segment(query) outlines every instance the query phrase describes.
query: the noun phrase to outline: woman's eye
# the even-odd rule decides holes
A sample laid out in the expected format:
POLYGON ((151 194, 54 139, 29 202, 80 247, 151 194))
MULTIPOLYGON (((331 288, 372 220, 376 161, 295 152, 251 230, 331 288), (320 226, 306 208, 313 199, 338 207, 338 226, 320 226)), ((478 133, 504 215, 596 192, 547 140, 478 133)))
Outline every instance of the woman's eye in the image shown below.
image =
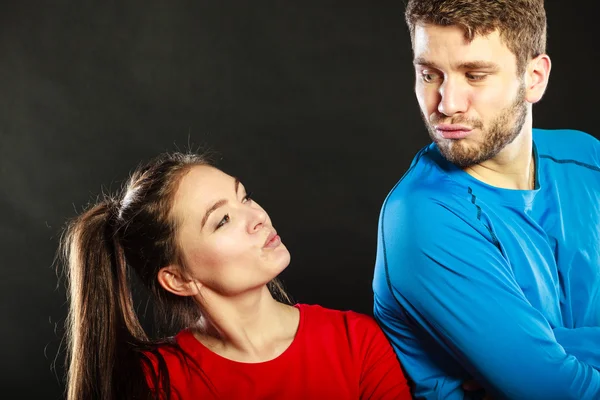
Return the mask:
POLYGON ((250 192, 251 193, 247 193, 244 197, 242 201, 242 202, 246 203, 244 202, 252 201, 252 193, 250 192))
POLYGON ((220 220, 215 229, 215 230, 218 229, 227 223, 228 223, 230 219, 229 214, 225 214, 223 218, 220 220))

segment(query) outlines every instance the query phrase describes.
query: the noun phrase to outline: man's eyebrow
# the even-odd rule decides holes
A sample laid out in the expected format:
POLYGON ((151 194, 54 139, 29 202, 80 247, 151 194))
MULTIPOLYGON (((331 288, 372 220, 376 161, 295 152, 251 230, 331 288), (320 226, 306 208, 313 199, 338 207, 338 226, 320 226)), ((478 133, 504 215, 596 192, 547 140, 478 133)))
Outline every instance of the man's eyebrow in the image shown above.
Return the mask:
POLYGON ((499 69, 499 68, 498 64, 492 62, 484 61, 473 61, 471 62, 464 62, 458 65, 458 69, 466 69, 471 70, 476 69, 495 70, 499 69))
MULTIPOLYGON (((205 214, 202 220, 201 225, 201 230, 205 225, 210 215, 216 210, 224 205, 228 202, 226 199, 223 199, 219 200, 208 209, 205 214)), ((235 178, 234 187, 235 193, 239 192, 238 191, 240 182, 239 179, 235 178)))
POLYGON ((437 65, 433 62, 426 59, 422 57, 418 57, 414 59, 413 64, 416 65, 417 65, 439 69, 437 65))

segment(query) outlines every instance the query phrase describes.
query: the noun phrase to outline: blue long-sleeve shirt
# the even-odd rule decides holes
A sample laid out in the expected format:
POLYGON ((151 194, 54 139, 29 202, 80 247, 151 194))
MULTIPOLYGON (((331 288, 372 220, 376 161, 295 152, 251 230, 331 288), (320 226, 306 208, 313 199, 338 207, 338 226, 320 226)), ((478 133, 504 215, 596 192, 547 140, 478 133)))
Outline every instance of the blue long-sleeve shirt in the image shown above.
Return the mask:
POLYGON ((374 279, 374 313, 391 342, 410 379, 414 382, 414 396, 428 399, 466 399, 476 397, 460 388, 463 381, 475 379, 495 398, 522 399, 600 399, 600 143, 594 138, 576 130, 533 130, 536 173, 536 190, 511 190, 494 187, 477 180, 444 159, 433 143, 418 152, 410 168, 386 198, 380 214, 377 255, 374 279))

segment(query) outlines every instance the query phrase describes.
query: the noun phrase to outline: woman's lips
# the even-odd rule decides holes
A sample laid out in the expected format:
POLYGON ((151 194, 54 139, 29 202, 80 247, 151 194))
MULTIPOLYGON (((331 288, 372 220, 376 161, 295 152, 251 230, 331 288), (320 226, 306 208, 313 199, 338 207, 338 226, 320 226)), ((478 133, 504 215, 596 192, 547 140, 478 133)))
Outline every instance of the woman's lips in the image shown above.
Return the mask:
POLYGON ((280 245, 281 243, 281 239, 279 235, 274 231, 274 232, 270 234, 264 244, 263 248, 274 248, 280 245))

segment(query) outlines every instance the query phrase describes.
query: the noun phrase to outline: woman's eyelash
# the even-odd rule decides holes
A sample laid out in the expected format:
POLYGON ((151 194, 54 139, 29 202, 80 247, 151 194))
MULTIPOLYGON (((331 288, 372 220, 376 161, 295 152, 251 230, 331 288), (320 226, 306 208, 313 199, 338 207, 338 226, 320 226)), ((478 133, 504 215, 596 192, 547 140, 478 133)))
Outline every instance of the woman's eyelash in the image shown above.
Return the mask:
POLYGON ((220 228, 221 227, 230 220, 229 214, 225 214, 223 218, 221 219, 217 225, 215 230, 220 228))
MULTIPOLYGON (((216 230, 218 229, 230 221, 230 217, 229 214, 225 214, 223 218, 220 220, 215 229, 216 230)), ((252 192, 250 192, 246 194, 243 199, 243 202, 251 201, 252 199, 252 192)))

